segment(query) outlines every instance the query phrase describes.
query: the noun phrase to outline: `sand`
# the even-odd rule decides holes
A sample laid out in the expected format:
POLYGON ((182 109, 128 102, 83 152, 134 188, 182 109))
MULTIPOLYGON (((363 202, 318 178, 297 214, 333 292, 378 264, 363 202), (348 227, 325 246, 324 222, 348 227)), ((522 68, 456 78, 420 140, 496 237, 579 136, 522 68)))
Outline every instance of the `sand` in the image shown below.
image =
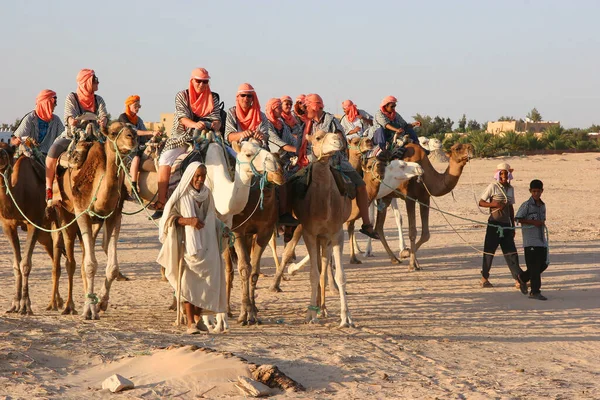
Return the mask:
MULTIPOLYGON (((36 247, 30 283, 34 316, 0 315, 0 397, 73 399, 114 397, 100 388, 103 380, 115 371, 133 380, 137 388, 121 394, 121 398, 170 398, 185 399, 241 396, 234 385, 235 376, 248 374, 247 366, 236 358, 225 358, 217 352, 231 352, 256 364, 273 364, 306 387, 306 392, 290 393, 277 392, 276 397, 308 398, 531 399, 600 399, 600 266, 600 183, 600 153, 573 154, 471 160, 452 196, 436 198, 439 208, 479 221, 485 221, 474 200, 489 182, 496 164, 507 161, 514 169, 517 204, 527 200, 529 180, 537 177, 544 181, 551 245, 551 265, 542 278, 546 302, 530 300, 516 289, 502 257, 496 257, 490 279, 496 287, 484 290, 478 286, 481 256, 460 239, 439 213, 431 213, 431 239, 418 253, 423 271, 407 272, 406 264, 392 265, 379 244, 374 245, 376 256, 359 265, 346 265, 349 304, 357 329, 338 329, 339 301, 330 295, 327 302, 331 316, 317 325, 303 324, 308 298, 308 273, 306 269, 282 283, 283 294, 268 291, 274 270, 270 249, 265 252, 257 299, 263 325, 243 327, 230 320, 230 332, 223 335, 188 336, 173 325, 174 313, 167 310, 173 290, 162 280, 155 260, 159 249, 156 228, 141 215, 125 217, 119 247, 121 270, 133 280, 114 283, 108 311, 94 322, 45 310, 50 294, 50 260, 36 247), (192 352, 189 348, 165 349, 173 344, 205 346, 218 353, 192 352)), ((0 235, 0 304, 7 309, 14 290, 10 249, 6 238, 0 235)), ((484 225, 450 218, 452 225, 470 245, 482 248, 484 225)), ((83 300, 82 285, 78 268, 75 279, 76 307, 81 313, 83 300)), ((388 238, 397 249, 395 225, 391 219, 386 224, 388 238)), ((236 316, 239 309, 239 288, 237 279, 232 302, 236 316)), ((66 296, 66 279, 63 271, 61 294, 66 296)), ((101 266, 107 258, 97 252, 101 266)), ((306 254, 302 245, 297 255, 306 254)))

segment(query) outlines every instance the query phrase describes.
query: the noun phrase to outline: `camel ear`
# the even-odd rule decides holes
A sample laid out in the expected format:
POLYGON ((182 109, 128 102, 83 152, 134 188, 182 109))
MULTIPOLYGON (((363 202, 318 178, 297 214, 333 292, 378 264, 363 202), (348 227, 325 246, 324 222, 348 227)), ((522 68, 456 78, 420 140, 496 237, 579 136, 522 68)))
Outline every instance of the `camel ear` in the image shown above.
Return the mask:
POLYGON ((233 141, 231 144, 231 146, 236 153, 240 153, 241 151, 241 146, 239 142, 237 141, 233 141))

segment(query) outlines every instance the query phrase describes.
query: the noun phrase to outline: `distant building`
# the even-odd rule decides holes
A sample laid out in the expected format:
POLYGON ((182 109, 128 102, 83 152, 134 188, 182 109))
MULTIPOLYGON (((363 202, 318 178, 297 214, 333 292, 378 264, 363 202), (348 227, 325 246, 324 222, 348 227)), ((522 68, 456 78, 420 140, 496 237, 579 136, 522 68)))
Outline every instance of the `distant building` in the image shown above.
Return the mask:
POLYGON ((529 132, 536 133, 540 133, 552 126, 560 126, 560 121, 548 121, 534 122, 518 120, 520 121, 513 120, 511 121, 496 121, 488 122, 487 127, 487 133, 498 134, 505 132, 512 131, 519 133, 525 133, 529 132))
POLYGON ((164 131, 170 136, 172 126, 173 126, 174 113, 160 113, 160 121, 156 122, 144 122, 146 129, 156 131, 161 130, 162 127, 164 127, 164 131))
POLYGON ((10 142, 10 138, 13 134, 13 132, 7 131, 0 131, 0 142, 8 143, 10 142))

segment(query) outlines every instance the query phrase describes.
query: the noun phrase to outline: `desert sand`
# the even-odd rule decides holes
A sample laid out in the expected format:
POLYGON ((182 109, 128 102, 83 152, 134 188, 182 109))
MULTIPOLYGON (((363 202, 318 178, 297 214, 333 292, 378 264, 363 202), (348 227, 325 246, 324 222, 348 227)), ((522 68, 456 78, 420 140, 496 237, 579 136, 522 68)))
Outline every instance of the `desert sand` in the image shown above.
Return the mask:
MULTIPOLYGON (((219 352, 230 352, 255 364, 273 364, 305 387, 306 392, 273 392, 277 398, 497 399, 600 399, 600 153, 572 154, 471 160, 453 194, 435 200, 441 209, 482 222, 475 223, 449 217, 450 222, 466 241, 462 240, 439 213, 431 211, 431 240, 418 251, 422 271, 407 272, 407 263, 392 265, 379 243, 375 244, 375 258, 362 258, 363 265, 346 265, 349 305, 356 329, 338 329, 339 299, 328 296, 330 316, 316 325, 303 324, 309 295, 308 270, 304 270, 282 283, 282 294, 268 291, 275 269, 270 250, 265 251, 257 301, 263 325, 242 327, 230 318, 228 334, 189 336, 173 325, 174 313, 167 310, 174 291, 162 280, 155 260, 159 249, 156 228, 142 215, 124 217, 119 249, 120 268, 132 281, 114 283, 108 311, 97 321, 82 321, 80 316, 65 316, 45 310, 51 291, 51 260, 37 247, 29 286, 35 315, 25 317, 12 314, 0 314, 0 397, 70 399, 99 398, 180 399, 242 397, 234 385, 237 376, 248 375, 248 367, 237 358, 224 358, 219 352), (515 169, 513 182, 518 204, 528 199, 528 182, 535 177, 544 180, 551 250, 550 266, 542 278, 542 291, 549 301, 530 300, 516 289, 502 256, 495 257, 490 280, 496 287, 487 290, 479 287, 481 255, 470 247, 482 248, 486 215, 480 213, 475 200, 491 180, 496 165, 506 161, 515 169), (132 380, 137 388, 115 395, 101 389, 102 380, 116 372, 132 380), (210 348, 218 352, 194 352, 188 347, 167 348, 172 345, 193 345, 210 348)), ((0 238, 0 304, 7 309, 14 290, 10 248, 3 234, 0 238)), ((78 267, 75 278, 77 311, 83 310, 83 289, 78 267)), ((385 225, 388 238, 397 250, 397 232, 391 216, 385 225)), ((236 316, 239 309, 239 288, 237 279, 232 302, 236 316)), ((62 272, 61 295, 66 296, 66 272, 62 272)), ((102 271, 105 255, 98 253, 102 271)), ((365 237, 359 234, 359 241, 364 249, 365 237)), ((298 256, 306 254, 303 246, 299 246, 298 256)), ((125 210, 137 209, 130 202, 125 210)), ((523 242, 518 232, 517 246, 523 242)), ((442 171, 445 164, 435 163, 442 171)), ((525 267, 521 248, 520 261, 525 267)))

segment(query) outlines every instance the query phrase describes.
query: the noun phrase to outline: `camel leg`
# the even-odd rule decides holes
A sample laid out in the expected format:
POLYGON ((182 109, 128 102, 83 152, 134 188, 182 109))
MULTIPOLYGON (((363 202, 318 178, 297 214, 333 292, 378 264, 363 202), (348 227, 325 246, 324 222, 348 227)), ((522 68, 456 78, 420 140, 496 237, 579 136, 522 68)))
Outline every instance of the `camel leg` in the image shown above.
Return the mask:
POLYGON ((258 318, 258 309, 255 303, 255 294, 257 283, 260 273, 260 263, 262 255, 269 241, 273 239, 273 235, 267 235, 259 236, 260 232, 257 236, 254 246, 252 247, 251 260, 251 268, 249 298, 252 310, 251 310, 249 318, 249 323, 255 323, 260 324, 261 322, 258 318))
POLYGON ((252 247, 252 237, 240 236, 236 233, 236 238, 234 246, 238 257, 238 269, 240 277, 241 287, 241 303, 240 314, 238 318, 238 322, 245 326, 248 324, 248 318, 251 311, 249 284, 250 282, 251 265, 247 249, 252 247))
POLYGON ((225 275, 226 287, 227 309, 227 314, 229 318, 233 317, 231 310, 231 303, 230 301, 231 297, 231 293, 233 282, 234 277, 232 256, 230 248, 226 248, 223 254, 225 265, 225 275))
POLYGON ((44 248, 53 261, 52 276, 52 290, 51 299, 46 309, 48 311, 57 311, 63 307, 63 301, 59 292, 59 281, 61 274, 61 269, 60 262, 61 258, 60 239, 60 233, 54 233, 51 235, 45 232, 39 232, 38 237, 38 241, 44 248))
POLYGON ((394 253, 390 248, 385 236, 384 226, 387 212, 387 208, 392 200, 388 197, 381 200, 385 206, 377 210, 377 219, 375 229, 379 235, 382 243, 392 262, 390 263, 397 264, 402 262, 396 257, 394 253))
POLYGON ((306 319, 306 323, 317 323, 317 300, 319 284, 319 265, 321 261, 321 257, 319 255, 317 238, 307 234, 303 235, 310 259, 310 272, 311 294, 309 306, 307 310, 306 319))
POLYGON ((25 256, 21 261, 20 266, 20 270, 22 278, 22 293, 20 303, 20 314, 25 315, 33 315, 29 293, 28 279, 32 268, 32 257, 39 230, 33 226, 28 224, 27 227, 27 239, 25 247, 25 256))
POLYGON ((84 319, 88 320, 92 319, 95 320, 99 319, 97 303, 98 305, 98 299, 94 291, 94 279, 97 271, 98 263, 95 254, 95 244, 93 228, 91 219, 87 214, 83 214, 77 221, 82 237, 84 252, 84 259, 81 267, 84 268, 81 275, 85 274, 86 288, 84 302, 85 300, 84 310, 82 315, 84 319))
POLYGON ((430 208, 428 207, 430 203, 430 198, 427 198, 427 200, 423 202, 428 206, 420 205, 420 209, 421 221, 422 226, 421 235, 419 240, 416 244, 416 251, 425 243, 430 239, 429 223, 429 214, 430 208))
POLYGON ((122 219, 122 215, 120 212, 116 213, 107 219, 104 225, 104 237, 103 244, 104 250, 107 254, 107 265, 105 273, 105 281, 100 296, 100 301, 98 307, 102 312, 107 310, 111 287, 112 283, 116 280, 119 275, 119 269, 117 253, 117 244, 120 232, 122 219))
POLYGON ((277 254, 277 243, 276 241, 277 235, 275 228, 269 242, 269 246, 272 252, 272 254, 274 261, 276 269, 277 271, 279 268, 279 264, 280 266, 279 260, 277 254))
MULTIPOLYGON (((367 237, 367 242, 366 246, 365 251, 363 254, 364 257, 373 257, 375 256, 373 252, 372 251, 372 239, 369 237, 367 237)), ((369 216, 371 221, 375 221, 375 211, 376 203, 374 200, 369 206, 369 216)), ((360 250, 357 251, 360 252, 360 250)))
POLYGON ((343 247, 344 239, 343 230, 340 230, 338 237, 333 240, 332 247, 332 255, 336 266, 335 275, 335 280, 339 290, 340 302, 340 314, 341 320, 340 327, 353 327, 355 326, 352 320, 350 312, 348 308, 346 290, 346 277, 342 262, 343 247))
MULTIPOLYGON (((65 265, 68 277, 68 293, 66 305, 62 313, 64 315, 70 315, 68 314, 76 315, 77 313, 75 307, 73 298, 74 276, 76 268, 75 253, 74 255, 75 242, 77 235, 77 227, 73 225, 65 230, 62 235, 63 237, 66 253, 66 261, 65 265)), ((85 279, 83 279, 84 285, 88 285, 85 279)), ((65 221, 61 219, 61 224, 65 224, 65 221)), ((84 292, 88 291, 84 286, 84 292)), ((83 263, 82 265, 82 271, 83 269, 83 263)))
POLYGON ((355 232, 355 221, 348 221, 347 225, 348 235, 349 233, 350 253, 350 259, 349 263, 352 264, 362 264, 362 262, 356 257, 355 248, 356 239, 355 232))
POLYGON ((293 257, 295 252, 295 248, 300 240, 302 233, 302 227, 303 226, 299 225, 294 232, 292 239, 288 242, 284 249, 281 262, 277 268, 275 276, 272 284, 270 290, 274 292, 281 292, 280 284, 282 279, 285 267, 293 257))
POLYGON ((12 226, 6 223, 2 223, 3 230, 7 236, 13 250, 13 270, 15 281, 15 295, 9 309, 5 312, 9 313, 19 312, 22 292, 22 275, 20 270, 21 254, 20 245, 16 226, 12 226))
POLYGON ((321 316, 324 318, 328 318, 328 314, 326 306, 326 287, 327 281, 326 277, 329 277, 329 284, 332 291, 335 284, 331 276, 331 267, 330 263, 331 257, 331 243, 326 239, 320 239, 321 260, 320 281, 320 293, 319 304, 321 316))
POLYGON ((402 216, 396 198, 392 198, 391 207, 394 214, 396 224, 398 229, 399 247, 399 258, 402 259, 410 257, 410 250, 406 246, 403 235, 403 229, 402 224, 403 226, 402 216))
POLYGON ((419 269, 418 264, 416 260, 416 238, 417 234, 416 221, 416 215, 415 202, 407 199, 405 202, 406 204, 407 213, 409 220, 409 238, 411 247, 409 264, 408 271, 413 271, 419 269))

